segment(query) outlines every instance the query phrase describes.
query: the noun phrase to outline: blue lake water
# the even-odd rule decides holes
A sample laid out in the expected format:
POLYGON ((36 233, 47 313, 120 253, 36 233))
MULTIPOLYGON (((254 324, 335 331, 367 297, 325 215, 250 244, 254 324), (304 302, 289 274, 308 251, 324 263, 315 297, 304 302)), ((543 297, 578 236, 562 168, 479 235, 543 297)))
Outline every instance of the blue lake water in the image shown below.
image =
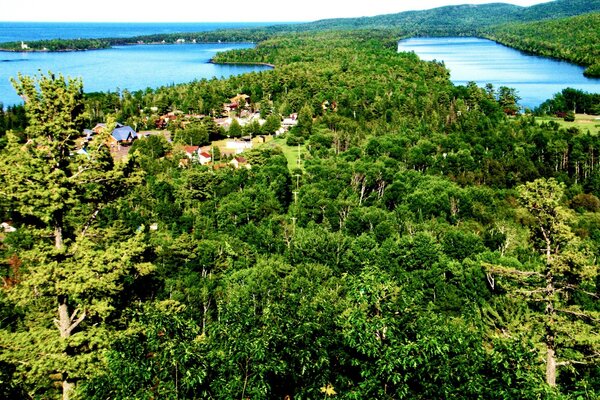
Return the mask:
POLYGON ((78 52, 48 53, 22 53, 0 52, 0 100, 5 106, 17 104, 22 102, 9 81, 11 77, 16 77, 19 72, 25 75, 37 75, 40 70, 45 73, 49 71, 71 77, 82 77, 85 92, 127 90, 131 91, 140 90, 178 83, 190 82, 195 80, 227 77, 244 73, 263 70, 269 68, 264 66, 234 65, 216 65, 207 62, 218 52, 231 49, 250 48, 253 44, 190 44, 162 45, 143 45, 119 46, 109 49, 78 52))
POLYGON ((414 51, 421 59, 429 61, 435 60, 444 62, 451 74, 451 79, 455 84, 462 85, 474 80, 479 86, 484 86, 488 83, 492 83, 494 87, 507 86, 516 89, 521 98, 520 105, 524 107, 534 108, 566 87, 570 87, 592 93, 600 93, 600 79, 591 79, 583 76, 584 68, 576 65, 548 58, 529 55, 485 39, 457 37, 451 38, 413 38, 400 41, 398 47, 398 51, 414 51))
POLYGON ((272 25, 283 24, 279 22, 257 22, 183 23, 89 23, 39 22, 0 22, 0 42, 41 40, 54 39, 103 38, 120 38, 156 34, 164 34, 188 32, 203 32, 221 29, 238 28, 249 28, 272 25))
MULTIPOLYGON (((68 76, 82 78, 85 92, 104 91, 114 91, 118 89, 139 90, 177 83, 189 82, 195 80, 226 77, 243 73, 262 70, 268 68, 263 66, 248 66, 216 65, 207 63, 217 52, 233 49, 254 47, 252 44, 181 44, 177 45, 150 45, 120 46, 109 49, 79 52, 53 53, 22 53, 0 52, 0 101, 6 106, 22 102, 15 92, 10 82, 19 72, 27 76, 50 71, 68 76)), ((50 23, 0 22, 0 42, 56 39, 115 37, 130 37, 144 35, 207 31, 230 28, 247 28, 279 24, 270 22, 258 23, 50 23)))

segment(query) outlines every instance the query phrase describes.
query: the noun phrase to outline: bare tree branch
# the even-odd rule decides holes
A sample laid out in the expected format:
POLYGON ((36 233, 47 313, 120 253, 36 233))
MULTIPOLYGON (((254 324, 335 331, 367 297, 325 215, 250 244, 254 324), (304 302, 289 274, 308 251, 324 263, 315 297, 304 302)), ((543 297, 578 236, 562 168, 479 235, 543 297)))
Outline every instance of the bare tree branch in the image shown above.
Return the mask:
POLYGON ((592 315, 581 312, 572 311, 570 310, 560 309, 556 309, 557 312, 559 312, 572 315, 578 317, 588 319, 595 322, 600 322, 600 319, 594 318, 592 315))
POLYGON ((517 269, 495 265, 487 263, 483 263, 482 265, 486 270, 486 271, 490 273, 494 273, 502 275, 511 275, 516 276, 531 277, 544 278, 544 275, 538 272, 534 271, 522 271, 517 269))

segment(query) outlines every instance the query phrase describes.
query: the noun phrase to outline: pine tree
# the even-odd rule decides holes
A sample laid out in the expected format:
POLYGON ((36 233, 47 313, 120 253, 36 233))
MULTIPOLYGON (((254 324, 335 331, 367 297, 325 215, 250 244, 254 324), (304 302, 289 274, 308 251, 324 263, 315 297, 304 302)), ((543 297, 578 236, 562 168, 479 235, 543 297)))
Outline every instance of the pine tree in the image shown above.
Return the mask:
POLYGON ((519 202, 526 212, 530 227, 532 244, 539 251, 540 257, 538 269, 524 270, 498 265, 485 264, 488 274, 488 279, 493 279, 493 275, 501 275, 511 278, 517 285, 509 289, 510 293, 525 299, 536 313, 536 318, 544 330, 540 335, 545 354, 546 383, 553 387, 557 384, 557 368, 561 366, 599 363, 600 359, 600 341, 596 333, 600 327, 600 313, 585 306, 597 298, 596 279, 598 275, 598 267, 579 239, 574 235, 569 226, 570 214, 560 203, 564 194, 564 185, 552 180, 539 179, 518 187, 519 202))
POLYGON ((110 329, 109 322, 117 314, 115 299, 122 292, 127 278, 150 273, 151 267, 142 261, 145 248, 143 236, 107 228, 99 229, 95 223, 99 212, 127 183, 127 165, 114 165, 105 145, 108 133, 103 133, 84 146, 81 141, 84 116, 82 81, 77 79, 68 79, 50 74, 36 78, 21 76, 12 83, 24 100, 29 123, 24 144, 16 135, 10 134, 4 163, 1 167, 2 193, 10 205, 15 220, 33 239, 33 246, 8 248, 22 261, 21 273, 14 285, 6 288, 7 297, 25 314, 17 330, 0 332, 0 346, 5 350, 0 358, 15 365, 32 394, 39 394, 51 387, 50 380, 60 382, 63 399, 68 399, 77 381, 83 379, 100 365, 100 350, 108 341, 110 329), (85 151, 78 152, 75 145, 77 138, 85 151))

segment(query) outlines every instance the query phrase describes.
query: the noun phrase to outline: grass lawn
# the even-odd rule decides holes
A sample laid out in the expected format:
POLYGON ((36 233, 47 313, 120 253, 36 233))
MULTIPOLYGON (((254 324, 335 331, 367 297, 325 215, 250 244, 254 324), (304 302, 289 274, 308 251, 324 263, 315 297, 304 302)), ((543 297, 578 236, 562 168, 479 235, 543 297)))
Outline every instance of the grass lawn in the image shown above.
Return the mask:
POLYGON ((576 118, 574 122, 567 122, 560 118, 548 116, 542 117, 536 117, 536 121, 540 122, 544 122, 553 121, 559 124, 561 127, 566 128, 577 127, 582 133, 586 133, 589 130, 592 135, 600 134, 600 116, 584 114, 576 114, 576 118))
POLYGON ((286 158, 288 162, 288 168, 291 172, 296 168, 304 169, 304 164, 301 162, 299 162, 299 154, 301 155, 305 154, 306 150, 306 145, 294 146, 287 146, 285 139, 279 138, 274 138, 274 139, 262 145, 266 146, 277 147, 281 149, 286 158))
MULTIPOLYGON (((267 146, 281 149, 287 160, 288 164, 288 169, 291 171, 298 167, 304 169, 303 163, 299 162, 298 154, 304 155, 306 151, 306 145, 296 146, 288 146, 285 139, 271 136, 273 135, 268 135, 264 143, 257 138, 253 138, 253 147, 256 148, 264 146, 267 146)), ((212 142, 212 146, 218 147, 223 149, 226 148, 226 143, 228 139, 221 140, 212 142)))

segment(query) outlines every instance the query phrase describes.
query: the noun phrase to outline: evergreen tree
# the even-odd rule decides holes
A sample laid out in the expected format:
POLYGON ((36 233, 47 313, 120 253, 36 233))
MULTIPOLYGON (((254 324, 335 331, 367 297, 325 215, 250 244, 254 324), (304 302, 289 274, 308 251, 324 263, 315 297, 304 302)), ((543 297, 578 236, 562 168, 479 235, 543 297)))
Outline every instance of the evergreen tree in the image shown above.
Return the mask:
POLYGON ((518 187, 520 205, 526 210, 530 224, 532 244, 540 253, 541 257, 539 267, 533 270, 523 270, 512 267, 486 264, 488 273, 507 276, 517 281, 517 287, 511 289, 513 294, 517 294, 525 298, 536 312, 536 316, 544 330, 540 335, 546 357, 546 382, 552 387, 557 385, 557 366, 592 364, 599 362, 600 344, 596 333, 600 327, 600 313, 589 306, 590 298, 597 298, 596 280, 598 275, 598 267, 566 223, 571 219, 568 212, 561 204, 565 186, 552 179, 539 179, 518 187))
POLYGON ((228 135, 235 138, 238 138, 242 136, 242 128, 237 119, 234 118, 228 130, 228 135))
POLYGON ((298 122, 296 128, 300 136, 307 137, 311 135, 313 127, 313 112, 311 107, 307 103, 301 109, 298 115, 298 122))
POLYGON ((107 344, 109 323, 116 313, 116 299, 125 285, 125 276, 140 276, 150 271, 149 265, 142 262, 145 246, 141 235, 131 236, 126 232, 98 228, 95 223, 102 208, 126 186, 126 167, 114 164, 104 144, 110 131, 106 130, 89 143, 81 156, 77 151, 75 140, 80 138, 84 119, 81 80, 51 75, 34 78, 21 76, 12 83, 24 100, 29 121, 24 144, 14 135, 10 135, 1 171, 3 191, 14 213, 13 218, 32 238, 30 245, 8 244, 8 252, 15 254, 23 262, 20 272, 6 288, 7 297, 25 314, 16 330, 0 332, 0 345, 4 350, 1 360, 17 365, 17 372, 26 383, 31 395, 41 395, 52 386, 51 380, 60 382, 63 399, 68 399, 77 381, 83 379, 99 366, 100 349, 107 344))

